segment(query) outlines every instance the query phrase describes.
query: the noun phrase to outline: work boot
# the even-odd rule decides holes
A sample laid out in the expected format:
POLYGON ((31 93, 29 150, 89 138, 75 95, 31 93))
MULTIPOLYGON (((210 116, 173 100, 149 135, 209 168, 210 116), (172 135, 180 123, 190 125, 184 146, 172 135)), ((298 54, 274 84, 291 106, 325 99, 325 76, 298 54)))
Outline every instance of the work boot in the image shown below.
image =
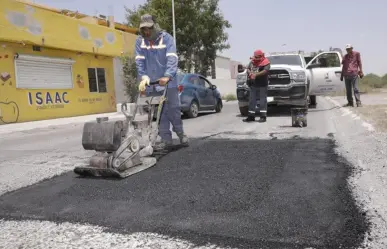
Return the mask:
POLYGON ((243 122, 254 122, 255 120, 255 116, 250 116, 250 114, 247 118, 243 119, 243 122))
POLYGON ((357 107, 362 107, 362 105, 360 101, 356 103, 357 107))
POLYGON ((348 103, 343 106, 344 107, 354 107, 354 104, 352 103, 348 103))
POLYGON ((260 117, 261 118, 257 121, 261 123, 262 123, 266 122, 266 118, 267 117, 264 116, 260 117))
POLYGON ((176 133, 180 140, 180 142, 183 146, 184 145, 188 146, 189 142, 189 140, 187 136, 184 132, 178 132, 180 133, 176 133))
POLYGON ((152 148, 156 151, 161 151, 166 150, 173 145, 172 141, 161 141, 161 142, 154 144, 156 145, 152 148))

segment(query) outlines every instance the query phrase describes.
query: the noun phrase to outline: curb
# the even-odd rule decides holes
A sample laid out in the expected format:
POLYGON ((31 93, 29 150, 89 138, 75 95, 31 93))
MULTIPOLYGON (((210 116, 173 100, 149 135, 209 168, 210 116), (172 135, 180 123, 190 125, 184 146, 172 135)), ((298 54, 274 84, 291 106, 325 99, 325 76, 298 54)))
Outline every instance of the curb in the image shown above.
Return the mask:
POLYGON ((72 117, 61 118, 45 120, 34 121, 19 123, 12 124, 0 125, 0 134, 3 134, 15 132, 25 131, 42 128, 47 128, 52 126, 69 125, 84 123, 90 121, 96 120, 96 118, 106 116, 110 119, 117 119, 126 117, 123 114, 115 112, 116 113, 103 113, 99 114, 87 115, 72 117))

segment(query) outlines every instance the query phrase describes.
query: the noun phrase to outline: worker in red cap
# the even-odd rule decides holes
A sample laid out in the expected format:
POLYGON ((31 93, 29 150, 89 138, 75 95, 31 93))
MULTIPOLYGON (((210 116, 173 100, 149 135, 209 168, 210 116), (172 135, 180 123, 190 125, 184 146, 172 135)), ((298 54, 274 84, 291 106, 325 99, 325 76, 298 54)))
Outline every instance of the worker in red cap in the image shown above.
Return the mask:
POLYGON ((247 118, 243 119, 244 122, 251 122, 255 121, 255 115, 257 100, 259 97, 259 107, 260 117, 259 122, 266 122, 267 114, 267 103, 268 81, 268 75, 270 68, 270 61, 266 58, 261 50, 256 50, 248 66, 249 76, 248 84, 250 88, 249 103, 249 109, 247 118))

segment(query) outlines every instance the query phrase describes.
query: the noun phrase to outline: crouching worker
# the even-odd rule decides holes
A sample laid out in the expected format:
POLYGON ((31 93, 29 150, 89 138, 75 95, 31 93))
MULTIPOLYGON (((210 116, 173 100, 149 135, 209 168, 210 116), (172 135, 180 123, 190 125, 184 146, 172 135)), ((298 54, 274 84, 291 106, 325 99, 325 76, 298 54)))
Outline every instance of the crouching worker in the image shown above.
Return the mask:
POLYGON ((264 53, 260 50, 257 50, 254 52, 254 56, 248 66, 250 72, 249 77, 250 95, 249 102, 249 106, 248 117, 242 121, 246 122, 251 122, 255 121, 255 112, 257 103, 257 99, 259 96, 259 107, 260 117, 259 122, 266 122, 267 114, 267 103, 268 81, 268 74, 270 67, 270 63, 268 59, 264 57, 264 53))
POLYGON ((173 37, 168 33, 162 30, 151 15, 146 14, 141 16, 140 27, 140 34, 136 40, 135 51, 135 58, 138 76, 141 81, 139 85, 139 91, 143 92, 144 90, 157 91, 161 94, 165 87, 168 87, 166 99, 160 118, 159 134, 161 138, 161 143, 156 144, 155 150, 165 149, 172 144, 172 134, 170 128, 171 124, 182 144, 188 145, 188 138, 184 132, 181 116, 180 101, 178 93, 177 79, 176 78, 178 61, 178 57, 176 53, 176 48, 173 37), (159 84, 155 86, 149 86, 150 82, 154 82, 159 80, 159 84))

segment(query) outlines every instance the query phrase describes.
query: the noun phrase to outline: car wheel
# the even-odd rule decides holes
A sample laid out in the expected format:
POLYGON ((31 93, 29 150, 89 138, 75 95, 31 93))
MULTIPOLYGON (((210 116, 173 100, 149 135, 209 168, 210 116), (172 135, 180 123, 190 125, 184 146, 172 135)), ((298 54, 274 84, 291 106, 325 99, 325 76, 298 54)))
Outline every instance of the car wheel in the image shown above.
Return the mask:
POLYGON ((192 101, 188 112, 186 112, 187 116, 190 118, 196 118, 198 116, 199 112, 199 106, 197 102, 196 101, 192 101))
POLYGON ((248 114, 248 106, 243 106, 245 107, 239 107, 240 113, 242 116, 247 116, 248 114))
POLYGON ((217 113, 221 112, 223 105, 222 101, 220 98, 217 102, 216 106, 215 107, 215 112, 217 113))

